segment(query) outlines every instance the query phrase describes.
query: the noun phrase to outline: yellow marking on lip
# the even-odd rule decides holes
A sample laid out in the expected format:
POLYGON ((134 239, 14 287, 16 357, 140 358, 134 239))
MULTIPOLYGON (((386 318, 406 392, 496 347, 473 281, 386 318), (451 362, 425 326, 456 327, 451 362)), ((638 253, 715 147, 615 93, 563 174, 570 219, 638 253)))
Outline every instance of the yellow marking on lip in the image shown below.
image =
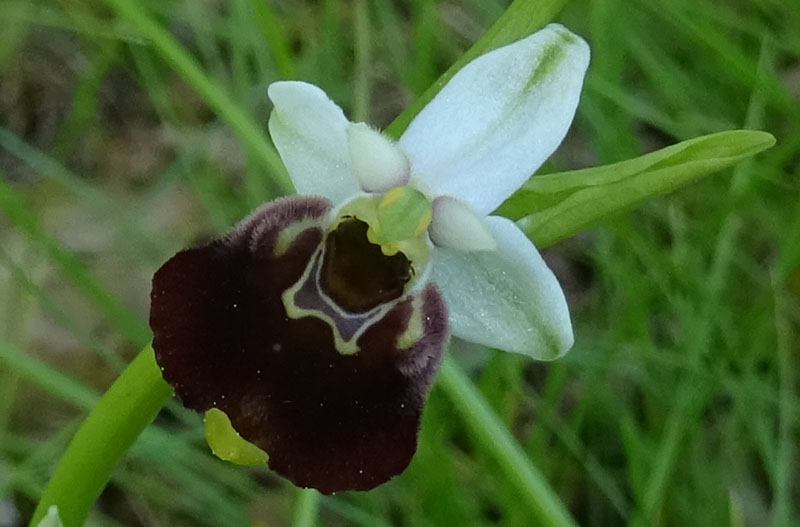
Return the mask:
POLYGON ((421 295, 417 294, 413 299, 411 304, 412 312, 408 321, 405 329, 399 336, 396 343, 398 350, 408 350, 418 343, 424 334, 423 315, 423 301, 421 295))
POLYGON ((255 445, 245 440, 233 427, 229 418, 223 411, 213 407, 204 414, 205 436, 208 444, 214 454, 221 459, 243 466, 252 466, 265 464, 268 460, 268 454, 255 445))

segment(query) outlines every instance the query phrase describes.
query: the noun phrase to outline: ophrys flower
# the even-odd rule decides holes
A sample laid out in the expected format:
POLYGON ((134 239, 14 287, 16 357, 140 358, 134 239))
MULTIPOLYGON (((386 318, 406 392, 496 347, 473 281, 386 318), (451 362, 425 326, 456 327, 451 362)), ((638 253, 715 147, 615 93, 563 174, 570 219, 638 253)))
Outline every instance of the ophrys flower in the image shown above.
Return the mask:
POLYGON ((558 284, 532 244, 511 220, 488 215, 531 175, 561 142, 573 118, 589 56, 587 44, 563 27, 552 24, 534 35, 486 54, 466 65, 416 117, 397 144, 362 123, 353 124, 319 88, 302 82, 276 82, 268 90, 275 107, 270 122, 270 133, 299 193, 310 197, 284 198, 263 206, 223 239, 179 253, 155 273, 151 317, 157 360, 184 405, 199 411, 222 410, 240 435, 267 453, 271 467, 299 485, 327 491, 372 488, 405 469, 413 454, 422 406, 447 341, 449 327, 455 337, 542 359, 552 359, 568 351, 573 339, 566 302, 558 284))

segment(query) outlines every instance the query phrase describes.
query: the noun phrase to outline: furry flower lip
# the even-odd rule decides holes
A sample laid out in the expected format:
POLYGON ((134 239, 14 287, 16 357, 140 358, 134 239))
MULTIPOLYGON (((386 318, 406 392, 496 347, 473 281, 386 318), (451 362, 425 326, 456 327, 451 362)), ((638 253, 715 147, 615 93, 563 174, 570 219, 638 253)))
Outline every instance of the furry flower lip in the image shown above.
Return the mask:
POLYGON ((460 70, 412 122, 397 143, 363 123, 351 123, 321 89, 303 82, 276 82, 267 90, 274 106, 268 129, 299 195, 264 204, 223 238, 179 252, 157 271, 153 280, 150 321, 156 356, 164 377, 187 408, 206 413, 208 442, 220 457, 244 464, 264 462, 297 485, 328 492, 371 489, 403 471, 415 453, 421 410, 450 336, 540 359, 554 359, 571 348, 573 337, 566 301, 557 281, 527 237, 508 219, 489 215, 530 176, 563 140, 575 112, 589 58, 587 43, 560 25, 551 24, 533 35, 480 56, 460 70))

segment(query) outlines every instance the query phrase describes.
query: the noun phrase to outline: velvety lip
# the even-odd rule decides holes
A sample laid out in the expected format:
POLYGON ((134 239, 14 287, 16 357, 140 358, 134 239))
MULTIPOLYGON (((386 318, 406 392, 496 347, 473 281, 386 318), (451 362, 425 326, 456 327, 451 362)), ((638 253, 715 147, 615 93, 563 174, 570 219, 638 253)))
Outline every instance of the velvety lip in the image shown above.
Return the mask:
POLYGON ((299 486, 315 488, 323 492, 371 489, 404 470, 414 454, 423 403, 441 359, 448 335, 446 306, 435 286, 429 286, 397 300, 394 306, 359 336, 359 353, 345 356, 336 350, 332 330, 322 319, 310 316, 294 319, 287 316, 280 295, 300 278, 323 239, 323 223, 330 203, 320 198, 292 197, 271 202, 243 221, 227 237, 177 254, 154 274, 150 321, 154 334, 154 348, 165 379, 175 388, 176 396, 188 407, 201 413, 215 407, 225 412, 240 435, 269 454, 269 466, 299 486), (274 251, 279 235, 296 222, 304 222, 285 251, 274 251), (413 317, 419 317, 422 326, 410 345, 398 346, 413 317))

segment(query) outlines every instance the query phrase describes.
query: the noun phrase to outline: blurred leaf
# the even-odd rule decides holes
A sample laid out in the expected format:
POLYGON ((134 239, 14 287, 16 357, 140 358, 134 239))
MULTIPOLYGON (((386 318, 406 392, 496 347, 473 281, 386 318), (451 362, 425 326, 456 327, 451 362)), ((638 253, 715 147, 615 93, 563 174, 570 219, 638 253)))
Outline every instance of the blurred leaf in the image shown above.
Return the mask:
POLYGON ((84 410, 92 408, 100 397, 96 392, 71 376, 59 371, 52 367, 30 356, 17 348, 0 336, 0 365, 7 368, 39 386, 47 392, 84 410))
POLYGON ((258 25, 269 46, 276 68, 278 75, 283 79, 290 79, 295 77, 295 68, 290 49, 289 39, 284 28, 279 19, 274 13, 272 8, 267 2, 251 0, 252 6, 256 13, 258 25))
POLYGON ((275 150, 266 138, 262 127, 255 123, 250 114, 244 109, 204 71, 186 48, 156 21, 150 15, 139 3, 131 0, 106 0, 108 4, 124 19, 131 24, 162 59, 178 72, 196 92, 231 128, 257 164, 270 175, 270 181, 276 186, 275 190, 285 193, 293 190, 293 186, 283 165, 275 150))
POLYGON ((775 144, 775 139, 771 134, 759 131, 738 130, 712 134, 682 142, 631 160, 580 170, 533 177, 498 209, 499 214, 517 220, 524 231, 540 246, 546 246, 567 237, 612 214, 628 209, 645 200, 671 192, 708 174, 730 166, 775 144))
POLYGON ((12 186, 3 181, 3 174, 0 172, 0 210, 12 225, 27 236, 30 242, 43 248, 50 260, 62 273, 84 296, 92 301, 124 335, 138 345, 143 345, 150 337, 150 330, 146 323, 142 321, 138 315, 121 301, 108 287, 99 280, 77 255, 65 248, 44 230, 34 209, 29 206, 23 195, 12 186))

